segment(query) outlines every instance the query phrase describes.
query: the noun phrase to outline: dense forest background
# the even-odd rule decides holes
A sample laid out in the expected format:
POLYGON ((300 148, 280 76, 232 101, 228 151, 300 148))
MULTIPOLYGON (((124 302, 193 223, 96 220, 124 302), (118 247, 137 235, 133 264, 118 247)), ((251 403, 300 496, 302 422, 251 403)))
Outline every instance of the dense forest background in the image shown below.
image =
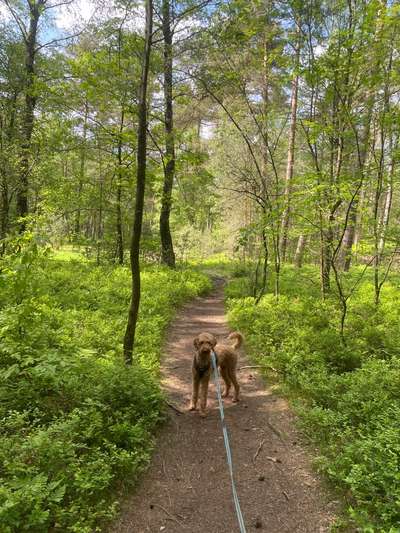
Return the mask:
POLYGON ((347 498, 348 515, 341 528, 359 527, 361 531, 398 532, 400 491, 399 462, 400 393, 399 260, 400 6, 397 1, 156 0, 152 1, 0 0, 0 251, 1 459, 0 520, 8 531, 88 531, 115 512, 108 493, 126 471, 138 473, 148 459, 154 427, 162 415, 158 378, 159 355, 165 327, 173 315, 174 306, 210 287, 205 271, 216 270, 232 278, 226 290, 230 321, 244 332, 256 359, 272 368, 296 403, 307 435, 320 446, 320 466, 347 498), (133 273, 132 295, 129 262, 133 273))
MULTIPOLYGON (((239 251, 244 255, 271 264, 278 283, 281 263, 321 263, 322 293, 329 293, 332 275, 340 285, 338 271, 347 271, 353 263, 371 264, 377 271, 375 294, 379 301, 380 267, 396 260, 396 169, 398 150, 398 5, 381 2, 287 3, 261 2, 183 2, 154 5, 153 40, 148 93, 148 160, 142 252, 145 258, 160 258, 159 211, 172 227, 176 254, 180 260, 192 254, 239 251)), ((1 83, 1 237, 6 237, 35 221, 53 245, 74 244, 82 246, 99 262, 112 260, 121 264, 129 244, 135 174, 143 18, 143 8, 121 2, 111 6, 86 4, 92 15, 80 30, 79 5, 69 1, 55 7, 49 2, 2 2, 1 83)))

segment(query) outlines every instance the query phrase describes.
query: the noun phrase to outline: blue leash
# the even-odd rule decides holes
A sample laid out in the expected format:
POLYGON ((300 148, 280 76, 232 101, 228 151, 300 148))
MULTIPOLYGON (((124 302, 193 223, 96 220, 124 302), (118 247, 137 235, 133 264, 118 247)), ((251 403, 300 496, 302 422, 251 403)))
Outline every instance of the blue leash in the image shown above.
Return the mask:
POLYGON ((212 351, 211 356, 214 373, 214 377, 216 388, 221 419, 224 442, 226 450, 227 460, 230 473, 233 497, 240 530, 241 533, 246 533, 244 521, 240 506, 233 475, 233 466, 231 453, 224 413, 223 404, 220 385, 218 368, 216 362, 216 356, 214 351, 212 351))

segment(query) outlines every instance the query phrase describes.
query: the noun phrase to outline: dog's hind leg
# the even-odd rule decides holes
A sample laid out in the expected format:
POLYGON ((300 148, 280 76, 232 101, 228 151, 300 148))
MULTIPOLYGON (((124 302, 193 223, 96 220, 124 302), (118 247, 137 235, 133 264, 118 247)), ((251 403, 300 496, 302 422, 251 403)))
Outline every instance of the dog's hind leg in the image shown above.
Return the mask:
POLYGON ((229 376, 233 384, 234 388, 234 393, 233 402, 237 402, 239 401, 239 397, 240 387, 236 377, 236 372, 234 368, 233 369, 229 369, 229 376))
POLYGON ((224 381, 225 385, 225 389, 222 395, 223 399, 224 398, 228 397, 231 385, 231 379, 230 379, 228 371, 226 367, 221 367, 220 369, 221 375, 224 381))

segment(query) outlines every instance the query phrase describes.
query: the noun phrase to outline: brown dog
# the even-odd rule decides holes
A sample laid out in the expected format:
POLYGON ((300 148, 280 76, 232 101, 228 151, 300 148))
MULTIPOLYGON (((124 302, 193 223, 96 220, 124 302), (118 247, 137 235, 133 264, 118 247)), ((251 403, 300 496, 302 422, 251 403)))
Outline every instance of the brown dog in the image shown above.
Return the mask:
POLYGON ((209 381, 212 371, 211 353, 213 349, 217 357, 217 361, 225 386, 223 397, 228 397, 231 385, 233 384, 234 388, 233 402, 238 402, 240 388, 236 376, 236 369, 238 358, 238 354, 236 350, 240 347, 243 341, 242 335, 238 332, 233 332, 228 337, 228 341, 233 341, 232 344, 217 343, 215 336, 209 333, 200 333, 194 340, 195 354, 192 365, 192 397, 190 406, 190 410, 196 410, 200 390, 200 414, 205 417, 206 411, 208 388, 209 381))

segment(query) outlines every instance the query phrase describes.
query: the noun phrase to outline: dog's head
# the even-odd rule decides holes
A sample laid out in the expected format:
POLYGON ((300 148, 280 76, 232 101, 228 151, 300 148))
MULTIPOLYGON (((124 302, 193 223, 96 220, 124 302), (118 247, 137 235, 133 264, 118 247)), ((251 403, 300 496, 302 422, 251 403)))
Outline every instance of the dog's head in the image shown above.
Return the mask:
POLYGON ((207 333, 200 333, 193 341, 196 351, 200 354, 210 354, 212 350, 213 350, 217 343, 216 339, 213 334, 207 333))

